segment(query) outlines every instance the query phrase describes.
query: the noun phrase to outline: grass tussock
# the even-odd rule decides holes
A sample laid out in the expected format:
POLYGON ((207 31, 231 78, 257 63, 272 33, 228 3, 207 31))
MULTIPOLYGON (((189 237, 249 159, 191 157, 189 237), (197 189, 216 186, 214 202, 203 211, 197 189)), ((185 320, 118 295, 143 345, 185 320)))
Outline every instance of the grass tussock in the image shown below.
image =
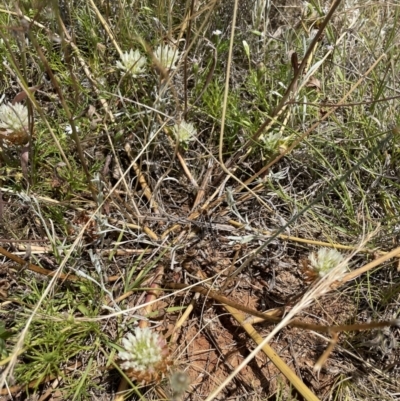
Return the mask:
POLYGON ((398 398, 400 254, 400 214, 399 27, 400 7, 393 2, 347 0, 327 2, 264 1, 113 1, 76 0, 70 1, 6 1, 0 9, 0 284, 0 395, 12 400, 49 399, 143 399, 202 400, 244 398, 254 400, 392 400, 398 398))

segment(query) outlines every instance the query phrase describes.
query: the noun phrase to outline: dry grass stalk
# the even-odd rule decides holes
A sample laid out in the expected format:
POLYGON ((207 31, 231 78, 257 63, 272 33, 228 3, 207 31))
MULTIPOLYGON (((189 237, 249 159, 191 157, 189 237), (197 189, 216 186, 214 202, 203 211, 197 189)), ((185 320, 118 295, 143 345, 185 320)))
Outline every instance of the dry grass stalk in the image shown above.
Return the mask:
MULTIPOLYGON (((284 327, 292 322, 294 317, 304 309, 310 306, 317 299, 329 292, 331 290, 331 286, 334 282, 339 281, 343 278, 343 268, 358 251, 354 251, 335 268, 328 274, 315 283, 306 293, 302 298, 287 314, 272 330, 268 336, 260 343, 224 381, 221 385, 216 388, 207 398, 206 401, 212 401, 218 393, 224 388, 243 367, 247 365, 268 342, 284 327)), ((359 246, 361 249, 374 233, 366 238, 359 246)))
POLYGON ((262 337, 252 325, 246 322, 246 316, 238 310, 228 305, 224 305, 224 308, 231 314, 234 319, 236 319, 249 336, 254 340, 256 344, 260 346, 262 350, 271 361, 296 389, 307 401, 317 401, 319 400, 296 374, 279 356, 267 343, 261 346, 264 342, 262 337))

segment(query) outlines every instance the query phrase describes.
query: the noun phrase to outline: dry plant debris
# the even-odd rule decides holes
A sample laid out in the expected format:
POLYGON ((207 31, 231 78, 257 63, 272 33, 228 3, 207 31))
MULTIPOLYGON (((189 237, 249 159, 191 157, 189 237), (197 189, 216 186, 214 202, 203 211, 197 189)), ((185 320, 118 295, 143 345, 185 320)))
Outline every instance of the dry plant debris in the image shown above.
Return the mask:
POLYGON ((6 1, 0 10, 0 206, 0 365, 2 398, 15 400, 78 399, 118 400, 133 399, 208 400, 214 399, 289 400, 398 399, 399 364, 400 224, 400 147, 398 101, 399 8, 398 4, 356 0, 314 1, 170 1, 114 2, 83 0, 57 1, 6 1))

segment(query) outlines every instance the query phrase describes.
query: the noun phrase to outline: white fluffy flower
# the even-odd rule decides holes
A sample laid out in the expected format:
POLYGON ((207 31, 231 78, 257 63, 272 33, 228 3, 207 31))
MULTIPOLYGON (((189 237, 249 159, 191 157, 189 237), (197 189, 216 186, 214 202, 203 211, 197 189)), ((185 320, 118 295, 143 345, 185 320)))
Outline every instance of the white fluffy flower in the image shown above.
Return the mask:
POLYGON ((134 334, 128 333, 126 337, 122 339, 122 344, 125 350, 118 353, 118 358, 124 361, 120 366, 125 370, 132 369, 136 371, 146 372, 150 372, 154 371, 159 363, 162 362, 168 353, 165 340, 161 338, 158 334, 148 328, 135 328, 134 334))
POLYGON ((182 146, 186 147, 190 141, 194 139, 194 138, 197 133, 197 131, 193 125, 193 124, 185 122, 184 120, 179 123, 175 124, 173 128, 173 132, 176 138, 182 146))
POLYGON ((320 248, 316 256, 315 253, 311 253, 308 258, 312 269, 317 272, 320 277, 324 277, 331 271, 339 265, 341 265, 341 269, 337 272, 339 276, 343 274, 347 271, 347 264, 343 263, 345 259, 341 253, 334 249, 320 248))
POLYGON ((144 56, 142 56, 138 49, 134 51, 132 49, 128 52, 122 53, 121 57, 121 61, 117 61, 116 65, 120 69, 129 73, 134 77, 135 77, 141 74, 145 71, 146 60, 144 56))
POLYGON ((280 132, 269 132, 267 137, 263 133, 260 137, 260 138, 264 143, 268 151, 273 151, 274 153, 277 149, 281 140, 282 140, 282 136, 280 132))
POLYGON ((175 65, 179 58, 179 54, 178 50, 174 47, 167 45, 162 45, 158 46, 154 53, 154 55, 163 67, 171 70, 176 68, 176 66, 175 65))
POLYGON ((7 103, 0 106, 0 128, 6 129, 12 132, 16 132, 23 131, 28 127, 28 108, 20 103, 13 105, 11 103, 7 103))

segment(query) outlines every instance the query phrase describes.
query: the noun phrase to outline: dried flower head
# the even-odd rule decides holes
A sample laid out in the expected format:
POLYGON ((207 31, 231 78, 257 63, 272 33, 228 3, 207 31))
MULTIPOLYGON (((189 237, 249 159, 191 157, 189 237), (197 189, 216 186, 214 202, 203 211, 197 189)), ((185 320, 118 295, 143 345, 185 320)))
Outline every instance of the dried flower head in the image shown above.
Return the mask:
POLYGON ((187 373, 178 371, 175 371, 170 377, 170 384, 172 392, 172 399, 175 399, 173 400, 179 399, 183 397, 186 391, 188 391, 190 384, 191 383, 190 378, 187 373))
POLYGON ((118 353, 121 368, 127 371, 130 376, 138 380, 148 382, 158 378, 161 374, 165 372, 168 364, 168 350, 166 341, 155 332, 148 328, 135 328, 134 334, 128 333, 126 337, 122 339, 122 344, 125 350, 118 353))
POLYGON ((134 77, 144 73, 145 69, 146 61, 145 57, 141 55, 141 53, 137 50, 133 51, 132 49, 128 52, 122 53, 121 57, 121 61, 117 61, 116 65, 120 69, 129 73, 134 77))
POLYGON ((245 53, 248 59, 250 60, 250 47, 247 41, 243 40, 242 42, 245 53))
POLYGON ((0 129, 6 131, 1 134, 3 138, 8 140, 13 143, 18 144, 22 144, 28 142, 28 111, 27 107, 19 103, 12 105, 11 103, 7 103, 0 106, 0 129))
POLYGON ((343 262, 345 259, 341 253, 334 249, 320 248, 316 256, 315 253, 311 253, 308 258, 310 262, 311 268, 321 277, 325 276, 335 268, 340 265, 342 266, 339 272, 338 270, 338 275, 344 274, 347 270, 347 264, 343 262))
POLYGON ((0 128, 6 129, 15 132, 23 130, 28 126, 28 108, 20 103, 13 105, 11 103, 7 103, 0 106, 0 128))
POLYGON ((187 122, 183 120, 173 126, 173 132, 175 136, 175 137, 182 147, 186 148, 187 147, 189 142, 194 139, 197 133, 197 131, 193 125, 194 124, 188 123, 187 122))
POLYGON ((179 58, 179 51, 174 47, 167 45, 162 45, 158 46, 154 53, 154 55, 159 62, 164 68, 172 70, 176 68, 176 66, 175 65, 179 58))

